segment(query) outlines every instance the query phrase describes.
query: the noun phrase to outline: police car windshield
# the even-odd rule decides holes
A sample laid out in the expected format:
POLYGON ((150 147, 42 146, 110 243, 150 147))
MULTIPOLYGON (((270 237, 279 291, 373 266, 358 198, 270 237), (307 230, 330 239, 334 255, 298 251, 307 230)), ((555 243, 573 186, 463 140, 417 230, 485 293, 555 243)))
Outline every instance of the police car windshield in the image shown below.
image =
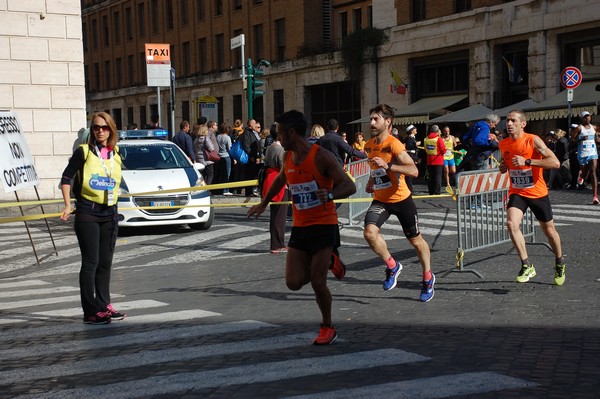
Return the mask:
POLYGON ((133 144, 122 145, 119 152, 122 157, 124 170, 144 170, 167 169, 171 169, 191 167, 190 163, 186 156, 175 145, 163 143, 151 144, 133 144))

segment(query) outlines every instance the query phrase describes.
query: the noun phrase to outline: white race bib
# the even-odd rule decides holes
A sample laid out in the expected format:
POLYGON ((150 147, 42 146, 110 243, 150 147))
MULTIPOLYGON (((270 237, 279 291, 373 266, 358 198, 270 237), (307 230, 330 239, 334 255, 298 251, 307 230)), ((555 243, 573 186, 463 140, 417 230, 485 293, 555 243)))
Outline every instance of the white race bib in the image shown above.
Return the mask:
POLYGON ((373 180, 373 190, 380 190, 392 187, 392 183, 390 178, 386 171, 382 167, 371 171, 371 176, 373 180))
POLYGON ((525 189, 534 187, 533 175, 531 167, 526 169, 521 169, 517 170, 511 169, 510 174, 512 185, 513 188, 520 189, 525 189))
POLYGON ((580 157, 588 157, 592 155, 597 154, 596 147, 596 145, 594 139, 585 139, 581 144, 580 157))
POLYGON ((312 180, 313 181, 302 183, 294 184, 290 184, 289 188, 292 198, 293 203, 297 210, 304 210, 316 207, 323 204, 318 198, 316 194, 316 191, 318 188, 316 181, 312 180))

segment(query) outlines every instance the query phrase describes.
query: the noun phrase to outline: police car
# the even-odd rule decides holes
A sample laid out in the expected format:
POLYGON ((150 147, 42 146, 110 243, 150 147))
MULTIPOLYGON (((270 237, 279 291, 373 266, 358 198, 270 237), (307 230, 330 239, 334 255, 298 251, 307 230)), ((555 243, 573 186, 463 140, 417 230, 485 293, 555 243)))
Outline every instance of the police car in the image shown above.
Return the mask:
POLYGON ((214 208, 210 207, 211 200, 209 191, 201 190, 171 192, 175 189, 199 188, 206 185, 200 171, 205 167, 201 164, 193 164, 179 147, 172 142, 166 140, 168 133, 163 130, 128 130, 119 132, 119 153, 122 159, 122 178, 118 202, 119 226, 130 227, 184 224, 195 230, 206 230, 211 227, 214 217, 214 208))

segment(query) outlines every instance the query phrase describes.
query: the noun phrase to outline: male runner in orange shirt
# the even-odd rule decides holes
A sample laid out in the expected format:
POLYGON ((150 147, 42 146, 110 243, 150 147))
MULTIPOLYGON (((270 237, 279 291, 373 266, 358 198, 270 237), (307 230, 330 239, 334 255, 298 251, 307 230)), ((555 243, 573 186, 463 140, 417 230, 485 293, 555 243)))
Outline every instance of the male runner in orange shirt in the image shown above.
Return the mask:
POLYGON ((384 290, 392 290, 397 284, 397 280, 403 266, 391 256, 387 244, 380 232, 381 227, 391 215, 395 215, 400 221, 404 234, 416 251, 422 267, 423 276, 420 300, 426 303, 434 297, 435 276, 430 269, 430 249, 427 243, 423 238, 418 227, 418 214, 411 192, 406 183, 405 176, 414 177, 418 176, 418 169, 402 143, 390 134, 394 112, 390 105, 380 104, 370 110, 371 130, 372 138, 366 143, 365 148, 371 167, 371 175, 367 184, 367 192, 374 192, 374 199, 365 216, 364 237, 371 248, 386 264, 386 278, 383 284, 384 290))
POLYGON ((553 152, 548 148, 539 136, 523 132, 526 125, 526 115, 521 110, 513 110, 507 115, 506 124, 509 137, 499 142, 499 146, 502 156, 502 160, 499 166, 500 173, 510 173, 510 182, 509 197, 507 205, 507 227, 514 246, 521 261, 522 267, 515 281, 522 283, 526 282, 536 275, 535 268, 528 258, 525 240, 520 228, 521 222, 526 211, 529 207, 538 221, 543 232, 546 236, 555 256, 554 281, 556 285, 563 285, 565 280, 565 263, 563 256, 560 237, 555 227, 547 187, 543 177, 543 169, 556 169, 560 167, 560 163, 553 152))

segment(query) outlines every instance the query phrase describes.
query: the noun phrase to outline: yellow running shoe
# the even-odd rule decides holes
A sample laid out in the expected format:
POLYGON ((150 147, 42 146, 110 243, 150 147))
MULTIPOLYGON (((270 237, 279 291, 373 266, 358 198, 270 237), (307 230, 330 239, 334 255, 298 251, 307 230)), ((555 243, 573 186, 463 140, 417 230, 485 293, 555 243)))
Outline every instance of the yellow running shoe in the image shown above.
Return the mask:
POLYGON ((524 265, 522 266, 516 279, 517 282, 522 283, 528 282, 529 280, 535 276, 536 276, 536 272, 534 267, 533 264, 531 264, 526 266, 524 265))
POLYGON ((554 275, 554 282, 556 285, 561 286, 564 284, 566 276, 566 265, 563 261, 561 264, 556 264, 554 270, 555 270, 554 275))

